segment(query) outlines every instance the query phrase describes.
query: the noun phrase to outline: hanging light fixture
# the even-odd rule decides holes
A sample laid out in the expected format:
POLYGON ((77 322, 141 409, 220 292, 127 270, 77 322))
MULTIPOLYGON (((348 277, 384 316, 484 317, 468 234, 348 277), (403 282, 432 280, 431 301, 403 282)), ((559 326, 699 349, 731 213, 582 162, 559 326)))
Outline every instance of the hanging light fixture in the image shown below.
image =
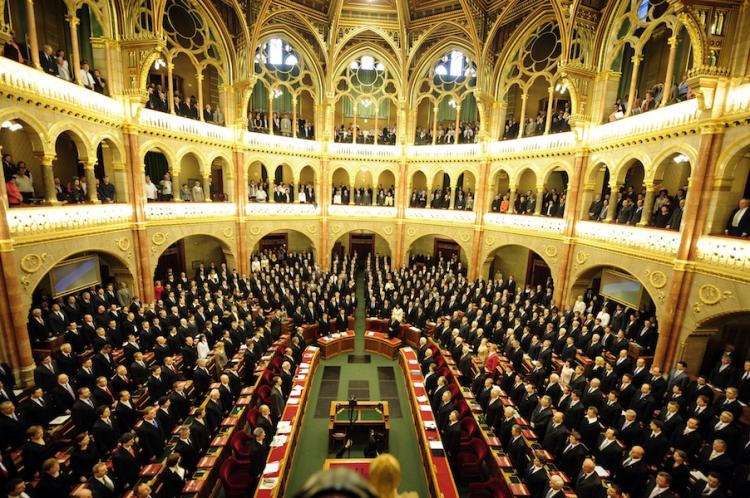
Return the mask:
POLYGON ((16 122, 7 120, 0 124, 0 128, 10 130, 8 131, 14 132, 22 129, 23 127, 21 124, 16 122))

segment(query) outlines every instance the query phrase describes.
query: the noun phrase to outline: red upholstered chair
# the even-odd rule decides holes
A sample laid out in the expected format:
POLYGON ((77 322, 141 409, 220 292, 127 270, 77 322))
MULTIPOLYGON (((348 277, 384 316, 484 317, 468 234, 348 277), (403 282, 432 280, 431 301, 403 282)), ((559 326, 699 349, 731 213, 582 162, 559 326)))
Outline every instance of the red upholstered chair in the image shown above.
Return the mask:
POLYGON ((272 386, 273 375, 274 375, 272 371, 270 369, 266 369, 263 373, 259 382, 258 386, 267 385, 272 386))
POLYGON ((463 479, 481 477, 483 470, 483 465, 488 454, 489 450, 485 442, 478 438, 474 438, 468 444, 463 445, 457 456, 457 463, 460 470, 459 474, 463 479))
POLYGON ((454 382, 452 382, 448 384, 448 389, 451 393, 453 397, 454 402, 462 398, 460 387, 454 382))
POLYGON ((263 404, 271 405, 271 389, 272 389, 270 385, 261 385, 256 392, 259 401, 263 404))
POLYGON ((432 351, 433 357, 438 358, 436 357, 441 357, 442 359, 442 356, 440 356, 440 350, 438 345, 434 343, 432 343, 428 346, 432 351))
POLYGON ((437 356, 434 361, 438 370, 442 368, 445 367, 447 368, 447 362, 444 357, 440 356, 437 356))
POLYGON ((473 438, 477 437, 478 427, 474 418, 472 417, 467 417, 460 420, 461 432, 460 440, 462 444, 465 443, 469 443, 473 438))
POLYGON ((276 351, 276 355, 281 358, 282 357, 283 357, 285 351, 285 347, 283 346, 278 346, 276 351))
POLYGON ((511 498, 512 495, 510 494, 502 481, 498 477, 493 477, 486 481, 478 483, 476 482, 469 483, 470 493, 470 498, 511 498))
POLYGON ((259 415, 259 411, 257 407, 256 407, 247 411, 246 416, 246 421, 252 430, 253 429, 257 426, 257 419, 259 415))
POLYGON ((243 430, 236 430, 230 438, 229 443, 236 457, 241 460, 248 460, 250 457, 250 443, 254 439, 243 430))
POLYGON ((469 418, 473 420, 471 409, 468 404, 465 400, 461 399, 454 403, 459 414, 459 421, 465 418, 469 418))
POLYGON ((450 382, 452 378, 452 374, 447 366, 445 366, 437 369, 438 375, 439 377, 442 376, 444 377, 450 382))
POLYGON ((225 498, 244 498, 250 495, 254 484, 253 479, 250 474, 250 460, 240 460, 233 456, 229 456, 222 464, 220 468, 219 474, 224 490, 225 498))
POLYGON ((276 372, 280 371, 282 363, 283 363, 283 355, 275 355, 269 362, 267 369, 268 370, 272 370, 270 371, 276 372))

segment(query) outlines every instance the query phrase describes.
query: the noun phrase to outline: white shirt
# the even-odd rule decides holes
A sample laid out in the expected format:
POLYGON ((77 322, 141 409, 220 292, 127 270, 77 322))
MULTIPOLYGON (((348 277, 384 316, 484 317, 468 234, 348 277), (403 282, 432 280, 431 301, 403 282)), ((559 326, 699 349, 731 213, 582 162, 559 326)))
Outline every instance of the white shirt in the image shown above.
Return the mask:
POLYGON ((739 209, 735 214, 732 220, 731 226, 734 227, 738 227, 741 220, 748 208, 747 207, 745 208, 739 209))
POLYGON ((610 321, 610 317, 609 313, 604 310, 603 310, 598 313, 597 318, 600 319, 602 327, 605 327, 609 325, 610 321))
POLYGON ((94 80, 90 72, 83 69, 80 69, 80 80, 84 87, 91 89, 93 89, 94 85, 94 80))
POLYGON ((157 189, 155 185, 151 182, 147 182, 145 185, 145 191, 147 199, 156 199, 157 197, 157 189))

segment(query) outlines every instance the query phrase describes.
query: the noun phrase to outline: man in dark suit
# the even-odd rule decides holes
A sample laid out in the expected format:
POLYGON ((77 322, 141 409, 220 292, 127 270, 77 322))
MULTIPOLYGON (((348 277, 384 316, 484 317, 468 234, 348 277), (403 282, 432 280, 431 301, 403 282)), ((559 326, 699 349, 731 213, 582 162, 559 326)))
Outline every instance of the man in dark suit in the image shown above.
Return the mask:
POLYGON ((131 432, 126 432, 120 437, 118 446, 113 453, 112 458, 113 473, 118 486, 123 490, 129 490, 138 481, 140 465, 138 448, 135 445, 135 437, 131 432))
POLYGON ((9 447, 16 448, 20 446, 26 438, 26 429, 28 426, 21 413, 17 411, 13 403, 9 401, 0 403, 0 448, 5 448, 9 447))
POLYGON ((690 498, 723 498, 726 496, 721 489, 721 478, 719 473, 712 472, 707 475, 707 480, 697 480, 690 491, 690 498))
POLYGON ((595 463, 589 458, 585 458, 582 464, 580 473, 569 474, 572 475, 577 475, 574 486, 578 498, 604 498, 605 491, 599 478, 595 471, 595 463))
POLYGON ((563 450, 566 445, 567 435, 567 430, 564 424, 564 416, 562 412, 555 412, 552 417, 551 423, 547 427, 541 443, 544 449, 551 453, 556 459, 560 458, 563 450))
POLYGON ((500 399, 500 395, 502 391, 499 386, 492 386, 490 393, 490 398, 486 406, 485 415, 485 421, 488 426, 494 429, 502 417, 503 405, 500 399))
POLYGON ((549 479, 547 472, 541 460, 538 456, 535 456, 529 464, 524 470, 524 480, 532 498, 537 498, 544 497, 543 491, 547 486, 549 479))
POLYGON ((117 496, 117 492, 115 484, 112 478, 108 474, 107 464, 101 462, 94 465, 93 474, 87 481, 87 486, 95 498, 114 498, 117 496))
POLYGON ((174 447, 174 451, 180 453, 181 457, 181 463, 187 472, 187 475, 192 475, 196 468, 199 459, 199 455, 196 448, 191 439, 191 432, 189 426, 186 425, 179 428, 179 438, 174 447))
POLYGON ((53 417, 54 413, 49 399, 45 398, 41 387, 35 387, 27 400, 22 403, 20 407, 26 421, 30 425, 39 425, 46 429, 53 417))
POLYGON ((645 487, 640 495, 640 498, 675 498, 676 496, 674 492, 670 489, 671 477, 669 473, 660 470, 654 477, 650 478, 645 487))
POLYGON ((165 444, 165 436, 157 418, 157 407, 151 406, 144 411, 142 420, 137 424, 136 429, 142 454, 145 461, 150 462, 160 458, 164 452, 165 444))
POLYGON ((250 446, 250 467, 249 471, 252 482, 257 482, 261 477, 264 470, 268 453, 268 448, 264 442, 266 435, 264 430, 257 426, 253 431, 254 440, 251 441, 250 446))
POLYGON ((557 466, 569 476, 573 476, 577 475, 585 458, 589 455, 589 450, 581 441, 581 435, 576 431, 572 431, 568 437, 568 443, 563 449, 557 466))
POLYGON ((744 198, 739 200, 738 207, 733 210, 727 221, 724 232, 727 235, 741 237, 748 237, 750 234, 750 199, 744 198))
POLYGON ((652 419, 649 425, 650 430, 644 433, 641 445, 644 449, 645 453, 644 460, 647 465, 654 466, 659 466, 664 458, 670 446, 669 442, 662 430, 663 425, 660 420, 652 419))
POLYGON ((733 469, 733 462, 727 451, 727 443, 722 440, 714 440, 711 445, 706 445, 701 452, 695 464, 695 466, 705 474, 712 472, 718 473, 721 477, 722 482, 729 483, 733 469))
POLYGON ((596 442, 596 446, 593 450, 594 455, 598 464, 607 469, 614 469, 622 460, 622 449, 617 439, 617 432, 614 428, 609 428, 599 436, 596 442))
POLYGON ((649 421, 652 417, 656 403, 651 393, 651 388, 649 384, 642 384, 640 393, 635 395, 630 402, 629 408, 634 410, 637 414, 637 419, 643 423, 649 421))
POLYGON ((564 482, 562 478, 558 475, 554 475, 549 478, 549 480, 545 486, 541 491, 538 496, 541 498, 562 498, 565 496, 564 487, 564 482))
POLYGON ((509 457, 515 468, 524 468, 528 462, 527 456, 528 450, 522 435, 522 427, 516 424, 511 428, 511 436, 507 451, 509 457))
POLYGON ((454 410, 450 412, 447 425, 443 433, 443 442, 446 453, 451 461, 455 461, 459 451, 461 435, 461 427, 458 421, 458 412, 454 410))
POLYGON ((58 74, 57 65, 52 47, 45 44, 40 52, 40 64, 44 72, 53 76, 57 76, 58 74))
POLYGON ((71 408, 71 415, 77 434, 91 430, 96 419, 96 415, 95 406, 91 398, 91 390, 87 387, 82 387, 78 389, 78 398, 73 404, 71 408))
POLYGON ((530 421, 531 425, 539 434, 543 434, 546 430, 548 424, 552 417, 551 398, 545 395, 540 398, 537 406, 533 410, 530 417, 530 421))
POLYGON ((640 422, 637 419, 637 413, 633 410, 630 409, 626 411, 624 416, 621 416, 617 423, 617 428, 619 432, 619 439, 628 447, 638 444, 642 439, 642 431, 640 422))
POLYGON ((630 451, 628 456, 620 465, 615 468, 614 475, 614 479, 617 484, 621 486, 623 490, 627 492, 632 496, 640 492, 645 482, 645 478, 648 474, 646 465, 643 459, 644 451, 642 447, 638 446, 633 446, 630 451))
POLYGON ((286 404, 286 401, 282 389, 283 379, 279 376, 274 376, 273 381, 274 386, 271 391, 271 406, 272 416, 276 423, 280 420, 286 404))
POLYGON ((47 354, 42 357, 42 359, 38 366, 34 369, 33 376, 35 385, 43 388, 46 392, 50 391, 54 388, 57 377, 60 372, 54 364, 51 355, 47 354))
POLYGON ((452 402, 452 396, 451 392, 446 390, 443 393, 440 405, 439 405, 436 416, 437 426, 440 432, 444 431, 448 424, 449 418, 450 413, 455 409, 455 405, 452 402))

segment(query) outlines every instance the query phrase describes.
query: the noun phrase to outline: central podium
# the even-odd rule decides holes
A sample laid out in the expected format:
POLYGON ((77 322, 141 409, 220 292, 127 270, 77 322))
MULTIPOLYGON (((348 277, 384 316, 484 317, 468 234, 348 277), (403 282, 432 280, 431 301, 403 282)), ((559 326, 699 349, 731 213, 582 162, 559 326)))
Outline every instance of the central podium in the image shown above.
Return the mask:
POLYGON ((355 405, 348 401, 332 401, 330 406, 328 430, 329 438, 328 447, 330 451, 344 444, 347 439, 352 439, 355 434, 364 434, 368 435, 371 429, 383 437, 386 450, 388 445, 390 426, 389 406, 387 401, 356 401, 355 405))

